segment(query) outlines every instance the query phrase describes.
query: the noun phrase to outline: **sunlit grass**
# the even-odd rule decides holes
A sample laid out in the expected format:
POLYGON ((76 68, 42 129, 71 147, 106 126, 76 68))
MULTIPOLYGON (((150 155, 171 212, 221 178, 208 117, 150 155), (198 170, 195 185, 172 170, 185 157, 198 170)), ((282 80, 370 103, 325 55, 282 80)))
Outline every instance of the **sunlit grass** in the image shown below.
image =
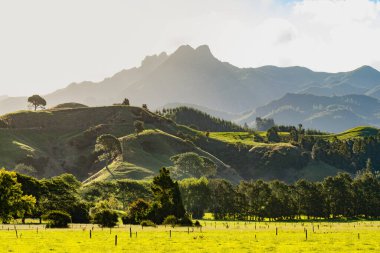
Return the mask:
MULTIPOLYGON (((254 142, 253 139, 254 138, 253 134, 246 132, 210 132, 209 138, 215 139, 226 143, 232 144, 236 144, 240 143, 241 144, 250 146, 267 145, 277 145, 275 146, 282 145, 292 145, 288 143, 270 143, 254 142)), ((266 138, 266 132, 262 131, 257 132, 261 137, 266 138)), ((285 132, 284 132, 280 132, 279 135, 281 136, 285 136, 290 134, 285 132)))
POLYGON ((178 227, 174 228, 161 226, 157 228, 142 228, 138 226, 132 226, 132 238, 130 238, 129 225, 110 230, 96 227, 92 232, 92 240, 89 235, 92 225, 77 225, 73 228, 61 230, 45 230, 40 227, 38 234, 36 227, 26 225, 23 227, 19 226, 18 239, 11 225, 9 232, 5 226, 0 233, 0 252, 313 252, 317 251, 330 252, 380 252, 380 222, 328 223, 283 223, 263 222, 259 223, 202 221, 203 228, 196 228, 178 227), (118 235, 118 245, 115 247, 115 235, 118 235), (306 229, 308 236, 306 240, 306 229), (278 232, 276 236, 276 227, 278 232))

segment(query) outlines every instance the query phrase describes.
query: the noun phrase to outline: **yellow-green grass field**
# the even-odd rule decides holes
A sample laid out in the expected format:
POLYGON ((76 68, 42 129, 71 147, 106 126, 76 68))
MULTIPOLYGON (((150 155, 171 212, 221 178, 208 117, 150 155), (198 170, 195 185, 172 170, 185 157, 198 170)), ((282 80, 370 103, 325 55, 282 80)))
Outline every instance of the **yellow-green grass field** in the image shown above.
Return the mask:
POLYGON ((124 226, 110 230, 95 227, 92 232, 92 236, 90 240, 90 231, 93 225, 76 225, 69 229, 45 229, 40 226, 38 232, 36 226, 18 225, 18 240, 12 226, 0 226, 0 252, 139 252, 143 253, 150 252, 380 252, 380 222, 358 222, 336 223, 319 222, 311 223, 285 223, 263 222, 259 223, 231 222, 226 223, 220 222, 202 221, 203 228, 196 228, 178 227, 174 228, 161 226, 157 228, 142 228, 138 226, 131 226, 133 238, 130 238, 129 226, 124 226), (115 235, 118 235, 118 243, 115 247, 115 235), (306 229, 308 238, 306 239, 306 229))
MULTIPOLYGON (((287 143, 270 143, 254 142, 253 139, 253 134, 246 132, 210 132, 209 138, 231 144, 237 144, 239 143, 250 146, 277 146, 282 145, 287 146, 291 146, 291 144, 287 143)), ((257 132, 260 136, 264 137, 266 136, 266 132, 260 131, 258 132, 257 132)), ((283 136, 289 135, 289 133, 283 132, 278 133, 283 136)))

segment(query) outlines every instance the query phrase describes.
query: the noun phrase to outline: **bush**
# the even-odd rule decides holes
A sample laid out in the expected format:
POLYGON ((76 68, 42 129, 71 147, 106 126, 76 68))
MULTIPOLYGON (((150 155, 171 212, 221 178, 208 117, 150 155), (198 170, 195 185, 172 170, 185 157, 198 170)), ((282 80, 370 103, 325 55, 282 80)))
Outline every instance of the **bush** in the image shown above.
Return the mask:
POLYGON ((165 225, 170 225, 174 228, 177 223, 178 220, 177 219, 174 215, 170 215, 168 216, 164 219, 164 220, 162 224, 165 225))
POLYGON ((144 220, 142 221, 141 221, 140 225, 143 227, 156 227, 156 224, 150 220, 144 220))
POLYGON ((75 223, 88 223, 90 222, 89 211, 89 204, 84 202, 77 202, 71 207, 69 211, 72 218, 72 222, 75 223))
POLYGON ((108 209, 102 209, 95 213, 93 219, 93 223, 97 224, 102 227, 106 227, 111 228, 116 226, 118 222, 118 215, 115 211, 108 209))
POLYGON ((52 228, 67 228, 69 223, 71 222, 71 216, 67 213, 63 211, 55 210, 49 212, 43 216, 43 219, 48 220, 48 224, 47 227, 52 228))
POLYGON ((190 219, 186 214, 183 218, 179 219, 178 224, 180 224, 182 226, 193 226, 193 223, 191 219, 190 219))
POLYGON ((194 223, 194 226, 198 227, 202 227, 202 226, 198 220, 194 223))

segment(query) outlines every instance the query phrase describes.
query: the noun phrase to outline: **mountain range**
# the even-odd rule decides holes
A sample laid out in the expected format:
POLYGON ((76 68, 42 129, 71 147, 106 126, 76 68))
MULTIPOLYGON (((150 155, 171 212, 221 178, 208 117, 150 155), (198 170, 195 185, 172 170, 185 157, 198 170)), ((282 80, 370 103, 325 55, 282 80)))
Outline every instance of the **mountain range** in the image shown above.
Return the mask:
POLYGON ((325 96, 319 96, 308 94, 287 94, 281 98, 273 101, 264 106, 259 107, 236 120, 237 123, 243 124, 246 122, 250 125, 254 125, 256 117, 269 118, 273 118, 278 125, 297 125, 300 123, 307 128, 316 129, 331 132, 339 132, 343 131, 347 128, 352 128, 361 125, 380 126, 380 100, 364 95, 356 95, 334 96, 329 97, 325 96))
MULTIPOLYGON (((255 68, 240 68, 219 60, 212 54, 208 46, 204 45, 197 48, 185 45, 180 47, 172 54, 163 53, 146 57, 142 62, 141 66, 121 71, 113 76, 97 83, 88 81, 79 83, 73 83, 64 88, 44 96, 50 107, 63 103, 72 102, 82 103, 91 106, 111 105, 115 103, 119 103, 126 97, 135 105, 148 104, 149 108, 155 109, 171 103, 182 103, 191 104, 214 111, 218 116, 229 120, 234 119, 238 122, 253 122, 253 117, 260 116, 273 117, 283 124, 303 123, 308 126, 316 128, 320 127, 324 130, 334 131, 347 128, 344 121, 339 122, 338 118, 345 118, 353 124, 378 124, 375 106, 370 111, 374 113, 369 115, 363 101, 368 99, 368 103, 376 104, 376 98, 380 98, 380 72, 368 66, 364 66, 349 72, 334 73, 318 72, 302 67, 284 67, 266 66, 255 68), (341 101, 352 98, 356 101, 361 101, 359 105, 354 106, 341 101), (340 126, 325 126, 325 121, 329 122, 333 118, 340 126), (320 104, 327 110, 310 110, 310 106, 314 108, 320 104), (290 100, 295 99, 291 104, 287 103, 280 106, 281 102, 290 100), (322 101, 315 101, 308 103, 307 97, 322 101), (363 95, 356 97, 345 96, 352 94, 363 95), (340 100, 336 108, 334 100, 340 100), (362 114, 355 110, 367 112, 362 114), (300 95, 286 95, 292 93, 300 95), (318 96, 306 97, 310 95, 318 96)), ((0 114, 26 109, 26 97, 0 97, 0 114)))

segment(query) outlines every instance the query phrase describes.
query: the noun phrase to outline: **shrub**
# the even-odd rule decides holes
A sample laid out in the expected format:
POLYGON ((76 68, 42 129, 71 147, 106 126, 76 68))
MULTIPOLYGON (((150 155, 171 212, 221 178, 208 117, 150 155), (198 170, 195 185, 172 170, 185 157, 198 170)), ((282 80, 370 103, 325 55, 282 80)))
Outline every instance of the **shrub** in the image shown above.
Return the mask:
POLYGON ((190 219, 186 214, 183 218, 179 219, 178 224, 180 224, 182 226, 193 226, 193 223, 191 219, 190 219))
POLYGON ((71 222, 71 216, 67 213, 63 211, 55 210, 48 212, 47 214, 43 216, 43 219, 48 220, 48 224, 47 227, 52 228, 67 228, 69 223, 71 222))
POLYGON ((170 225, 174 228, 177 223, 178 220, 177 219, 174 215, 170 215, 168 216, 164 219, 164 220, 162 224, 165 225, 170 225))
POLYGON ((107 227, 111 228, 116 226, 118 222, 118 215, 115 211, 108 209, 101 209, 93 215, 93 223, 97 224, 102 227, 107 227))
POLYGON ((194 226, 199 227, 201 227, 202 226, 198 220, 194 223, 194 226))
POLYGON ((156 227, 156 224, 150 220, 144 220, 142 221, 141 221, 140 225, 143 227, 156 227))

